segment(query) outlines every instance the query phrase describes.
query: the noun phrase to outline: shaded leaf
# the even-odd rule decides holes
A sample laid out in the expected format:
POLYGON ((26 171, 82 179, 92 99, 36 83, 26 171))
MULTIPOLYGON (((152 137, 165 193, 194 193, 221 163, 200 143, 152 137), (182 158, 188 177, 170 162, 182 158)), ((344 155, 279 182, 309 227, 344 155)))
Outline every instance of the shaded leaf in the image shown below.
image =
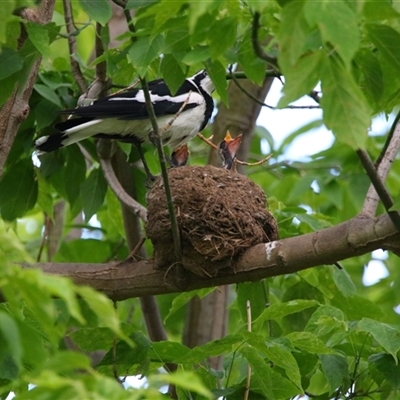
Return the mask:
POLYGON ((371 333, 374 338, 388 353, 392 355, 397 365, 397 354, 400 349, 400 330, 393 326, 373 320, 369 318, 363 318, 358 324, 358 328, 363 331, 371 333))
POLYGON ((7 170, 0 182, 0 206, 2 218, 6 220, 11 221, 19 217, 21 217, 36 204, 38 193, 38 186, 33 166, 31 161, 23 158, 7 170))
POLYGON ((336 352, 331 349, 327 347, 323 341, 319 339, 316 335, 310 332, 293 332, 286 335, 286 338, 290 340, 293 346, 301 350, 314 354, 333 354, 336 352))
POLYGON ((369 357, 369 361, 373 363, 378 370, 384 375, 386 379, 390 382, 394 389, 400 390, 400 365, 396 363, 394 359, 389 355, 385 353, 380 353, 378 354, 374 354, 369 357))
POLYGON ((21 70, 24 62, 24 59, 21 54, 14 50, 9 48, 3 47, 0 54, 0 80, 2 80, 17 72, 21 70))
POLYGON ((107 189, 107 182, 106 182, 101 169, 97 168, 92 171, 87 179, 81 184, 80 191, 82 202, 83 210, 85 214, 85 221, 89 221, 90 219, 97 211, 103 203, 107 189))
POLYGON ((342 385, 344 379, 346 379, 349 375, 348 369, 348 365, 345 357, 337 355, 319 355, 320 360, 322 369, 327 380, 330 388, 330 393, 333 393, 339 387, 342 385))
POLYGON ((111 17, 112 15, 112 11, 111 4, 106 0, 79 0, 83 10, 87 13, 89 17, 100 23, 101 25, 105 26, 111 17))
POLYGON ((259 388, 266 397, 271 400, 275 399, 272 389, 271 367, 265 360, 257 351, 257 350, 251 347, 244 347, 239 349, 239 352, 245 357, 252 368, 252 374, 256 377, 259 388))

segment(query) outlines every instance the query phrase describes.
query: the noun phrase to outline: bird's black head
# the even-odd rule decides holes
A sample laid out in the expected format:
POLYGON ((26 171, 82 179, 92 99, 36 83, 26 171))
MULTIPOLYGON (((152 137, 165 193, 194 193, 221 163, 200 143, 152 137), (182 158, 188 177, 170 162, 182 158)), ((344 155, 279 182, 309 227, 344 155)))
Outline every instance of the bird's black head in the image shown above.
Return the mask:
POLYGON ((199 87, 203 90, 210 95, 215 89, 215 87, 213 83, 206 70, 201 70, 193 76, 189 78, 188 79, 198 87, 199 87))

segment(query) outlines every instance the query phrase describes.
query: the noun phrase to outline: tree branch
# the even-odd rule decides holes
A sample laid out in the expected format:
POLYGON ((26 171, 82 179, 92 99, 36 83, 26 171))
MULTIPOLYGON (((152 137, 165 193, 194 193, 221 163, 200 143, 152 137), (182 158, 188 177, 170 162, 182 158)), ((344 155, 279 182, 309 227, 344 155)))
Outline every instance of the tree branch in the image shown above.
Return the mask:
POLYGON ((252 34, 251 36, 253 49, 256 55, 261 59, 267 62, 273 66, 273 67, 277 68, 277 59, 274 57, 269 56, 264 50, 260 44, 258 38, 258 33, 260 26, 260 18, 261 16, 259 12, 255 12, 254 14, 252 28, 252 34))
MULTIPOLYGON (((41 57, 33 61, 26 79, 22 87, 16 87, 13 94, 10 98, 3 106, 0 111, 0 177, 3 173, 3 169, 20 125, 27 117, 30 111, 29 104, 29 99, 32 93, 33 87, 35 83, 41 62, 41 57)), ((42 0, 37 9, 30 8, 24 9, 21 13, 22 18, 31 21, 43 24, 49 23, 52 18, 55 0, 42 0)), ((21 41, 23 34, 21 34, 21 41)))
POLYGON ((111 163, 111 159, 107 158, 103 158, 100 151, 98 153, 101 166, 106 180, 108 184, 118 199, 135 214, 137 214, 142 221, 147 222, 147 209, 138 202, 131 197, 127 193, 122 186, 116 176, 113 168, 111 163))
POLYGON ((152 261, 144 261, 134 262, 130 260, 105 264, 62 263, 42 263, 22 266, 40 268, 47 273, 69 277, 78 284, 88 285, 102 292, 114 300, 122 300, 134 297, 189 291, 202 288, 249 281, 257 281, 268 277, 296 272, 307 268, 329 264, 342 260, 368 253, 379 248, 385 248, 400 238, 388 215, 385 214, 375 218, 367 218, 361 215, 338 225, 308 234, 276 241, 251 247, 235 262, 231 269, 222 270, 216 277, 211 278, 198 276, 187 271, 183 272, 173 267, 167 271, 158 269, 152 261))
POLYGON ((371 160, 368 153, 364 150, 356 150, 356 152, 365 170, 373 185, 375 190, 383 204, 385 209, 396 228, 400 233, 400 216, 398 212, 389 211, 393 205, 393 201, 390 195, 386 189, 377 172, 374 165, 371 160))
POLYGON ((81 71, 79 64, 74 56, 77 52, 76 36, 72 33, 76 31, 76 27, 74 26, 74 22, 71 4, 70 0, 63 0, 64 17, 66 26, 68 46, 69 50, 71 70, 73 76, 78 86, 81 93, 85 93, 87 86, 85 79, 81 71))
MULTIPOLYGON (((399 117, 395 119, 393 128, 389 136, 387 143, 377 161, 377 174, 381 182, 384 183, 392 165, 400 148, 400 122, 399 117)), ((373 217, 375 215, 378 205, 380 199, 373 185, 371 185, 368 190, 362 209, 362 214, 369 217, 373 217)))

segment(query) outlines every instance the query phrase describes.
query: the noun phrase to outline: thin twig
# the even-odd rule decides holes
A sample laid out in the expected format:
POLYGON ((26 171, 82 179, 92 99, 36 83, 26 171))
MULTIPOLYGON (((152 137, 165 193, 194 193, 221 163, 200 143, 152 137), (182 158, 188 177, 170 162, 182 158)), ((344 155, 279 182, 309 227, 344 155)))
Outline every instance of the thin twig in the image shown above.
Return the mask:
POLYGON ((129 255, 128 259, 129 258, 133 258, 131 259, 136 260, 136 255, 140 250, 145 242, 146 238, 144 237, 142 237, 134 248, 129 255))
MULTIPOLYGON (((230 66, 229 69, 232 79, 237 87, 247 96, 255 102, 260 105, 264 107, 266 107, 272 110, 276 110, 279 109, 275 107, 267 104, 266 103, 261 101, 254 96, 250 93, 239 83, 238 79, 234 73, 232 71, 232 66, 230 66)), ((290 105, 288 106, 283 108, 288 109, 318 109, 321 107, 319 106, 312 105, 300 106, 290 105)))
POLYGON ((258 39, 258 33, 260 26, 260 15, 259 11, 254 13, 252 28, 252 33, 251 37, 253 49, 256 55, 261 59, 267 62, 275 68, 279 67, 278 66, 276 57, 272 57, 267 54, 262 47, 258 39))
POLYGON ((379 176, 377 171, 370 158, 367 152, 359 149, 356 152, 360 160, 378 195, 381 200, 383 205, 391 220, 400 233, 400 216, 398 212, 389 211, 393 204, 393 200, 388 192, 379 176))
POLYGON ((146 222, 147 220, 147 209, 142 205, 135 200, 130 196, 129 196, 120 183, 117 178, 114 170, 111 163, 111 159, 107 158, 102 158, 99 153, 100 166, 101 165, 105 178, 108 184, 118 199, 143 221, 146 222))
POLYGON ((76 36, 73 34, 76 30, 74 23, 73 14, 70 0, 63 0, 64 16, 66 28, 68 34, 67 38, 70 58, 71 71, 74 78, 78 86, 81 93, 85 93, 87 86, 86 82, 79 65, 77 61, 74 56, 77 52, 76 36))
POLYGON ((262 164, 269 160, 272 156, 272 154, 271 154, 266 157, 256 162, 252 162, 252 163, 244 161, 238 160, 240 159, 235 158, 234 163, 236 163, 247 166, 257 166, 262 164))
MULTIPOLYGON (((248 400, 250 388, 251 378, 252 369, 250 364, 248 364, 247 369, 247 376, 245 390, 244 396, 244 400, 248 400)), ((251 308, 251 304, 249 300, 246 301, 247 319, 247 328, 248 332, 252 332, 252 321, 251 308)))
MULTIPOLYGON (((383 150, 375 163, 378 175, 382 183, 385 181, 392 165, 400 148, 400 113, 396 118, 392 126, 392 128, 383 150)), ((362 214, 372 217, 375 215, 379 201, 379 197, 373 185, 371 185, 368 190, 362 209, 362 214)))
MULTIPOLYGON (((179 229, 171 191, 168 177, 167 164, 165 155, 159 130, 152 102, 151 101, 147 80, 144 78, 140 78, 140 80, 144 94, 146 107, 151 123, 153 132, 152 133, 154 137, 160 164, 161 174, 163 181, 170 221, 171 223, 171 230, 173 238, 174 249, 174 253, 177 261, 179 261, 181 257, 181 246, 179 229)), ((124 12, 130 32, 133 33, 132 40, 136 42, 136 30, 129 10, 124 9, 124 12)))
POLYGON ((218 150, 218 146, 211 141, 211 139, 214 137, 212 136, 208 138, 207 138, 203 135, 200 133, 198 133, 197 136, 203 141, 211 147, 215 149, 216 150, 218 150))

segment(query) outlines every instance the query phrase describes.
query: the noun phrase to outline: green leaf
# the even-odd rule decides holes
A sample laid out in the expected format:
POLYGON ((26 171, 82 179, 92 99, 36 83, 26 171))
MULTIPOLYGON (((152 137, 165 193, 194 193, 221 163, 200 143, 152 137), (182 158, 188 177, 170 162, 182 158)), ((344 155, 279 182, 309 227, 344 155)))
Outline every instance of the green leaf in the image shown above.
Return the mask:
POLYGON ((166 341, 159 341, 161 342, 156 342, 152 344, 149 354, 155 362, 168 363, 173 363, 181 359, 190 352, 189 348, 181 344, 176 342, 166 341))
POLYGON ((190 66, 198 64, 207 60, 211 57, 210 52, 210 50, 208 46, 198 46, 191 50, 190 52, 186 53, 182 59, 182 62, 190 66))
POLYGON ((50 89, 48 86, 41 84, 38 84, 38 83, 34 85, 34 90, 40 94, 44 98, 58 106, 59 109, 62 109, 62 106, 58 96, 57 95, 54 90, 50 89))
POLYGON ((399 18, 399 13, 393 8, 390 0, 370 0, 365 2, 363 8, 363 15, 369 20, 383 20, 388 19, 399 18))
POLYGON ((47 57, 51 57, 51 54, 49 46, 50 42, 49 33, 46 27, 37 23, 27 22, 25 25, 30 40, 37 50, 43 55, 47 57))
POLYGON ((293 332, 286 335, 286 338, 290 340, 293 346, 301 350, 314 354, 334 354, 335 352, 331 349, 327 347, 323 341, 319 339, 316 335, 310 332, 293 332))
POLYGON ((272 389, 271 367, 265 360, 263 357, 261 357, 257 350, 251 347, 244 347, 239 349, 239 351, 247 360, 249 364, 252 368, 252 374, 256 377, 259 388, 266 397, 267 399, 271 400, 275 399, 272 389))
POLYGON ((337 355, 319 355, 320 360, 322 369, 327 380, 330 388, 330 393, 333 393, 337 388, 341 386, 343 382, 343 380, 349 377, 348 366, 347 362, 345 357, 337 355))
POLYGON ((161 0, 128 0, 128 1, 125 7, 127 9, 136 9, 142 7, 149 6, 160 1, 161 0))
POLYGON ((97 211, 103 203, 107 189, 107 183, 104 178, 102 170, 98 168, 93 170, 90 174, 88 178, 81 184, 81 196, 83 208, 85 215, 85 222, 89 221, 90 219, 97 211))
POLYGON ((82 286, 76 287, 77 294, 81 296, 84 301, 88 304, 90 308, 96 315, 99 321, 99 326, 108 327, 126 342, 130 345, 131 341, 123 332, 120 327, 119 320, 112 303, 111 300, 101 293, 97 292, 93 288, 82 286))
POLYGON ((233 351, 237 347, 243 343, 244 341, 243 335, 238 334, 234 335, 229 335, 221 339, 211 341, 201 346, 197 346, 181 359, 180 362, 185 363, 198 363, 205 359, 209 357, 218 356, 224 353, 228 353, 233 351))
POLYGON ((304 16, 303 8, 304 6, 304 1, 292 1, 283 8, 282 12, 280 29, 278 33, 278 37, 280 45, 280 52, 279 59, 284 58, 284 65, 294 65, 302 54, 306 51, 306 40, 311 31, 311 30, 304 16))
POLYGON ((103 26, 105 26, 112 16, 112 11, 111 4, 106 0, 79 0, 82 8, 90 18, 98 22, 103 26))
POLYGON ((274 339, 267 339, 267 341, 264 337, 257 335, 252 335, 247 341, 248 343, 259 351, 263 353, 266 357, 276 365, 284 369, 287 375, 292 382, 296 385, 298 389, 302 389, 300 372, 299 367, 295 359, 292 354, 292 350, 285 346, 280 343, 274 339))
POLYGON ((258 58, 254 53, 251 41, 251 30, 249 29, 246 33, 241 42, 239 47, 238 54, 238 60, 241 66, 247 77, 253 82, 257 84, 261 85, 265 77, 265 73, 266 67, 265 62, 258 58))
POLYGON ((397 365, 397 354, 400 349, 400 330, 393 326, 383 323, 367 318, 363 318, 358 324, 358 328, 363 331, 369 332, 374 338, 388 353, 392 355, 397 365))
POLYGON ((215 86, 216 90, 220 97, 222 102, 224 102, 224 104, 228 104, 227 84, 226 77, 226 71, 223 65, 218 61, 216 61, 207 63, 207 70, 215 86))
MULTIPOLYGON (((67 147, 63 150, 67 156, 66 166, 60 172, 62 175, 62 183, 65 187, 65 191, 66 197, 72 208, 78 199, 81 193, 81 184, 85 181, 86 173, 86 163, 84 157, 82 153, 77 145, 73 145, 67 147)), ((54 156, 53 162, 56 162, 56 156, 54 156)))
POLYGON ((395 363, 395 362, 391 356, 385 353, 381 353, 377 354, 374 354, 369 357, 369 361, 375 365, 375 366, 384 376, 396 390, 400 390, 400 365, 395 363))
POLYGON ((398 197, 394 199, 394 203, 390 209, 391 211, 396 210, 400 210, 400 197, 398 197))
POLYGON ((305 328, 305 331, 311 332, 318 337, 321 338, 326 335, 339 329, 345 330, 347 327, 345 320, 345 316, 343 312, 339 309, 330 305, 321 305, 312 315, 309 320, 305 328))
POLYGON ((237 36, 238 22, 237 18, 231 17, 227 17, 222 19, 214 21, 209 30, 208 35, 210 46, 211 55, 214 59, 220 57, 223 53, 234 45, 237 36))
POLYGON ((12 49, 7 48, 3 47, 0 54, 0 80, 2 80, 21 70, 23 66, 24 60, 20 53, 17 52, 12 49))
POLYGON ((17 366, 20 367, 22 363, 23 349, 21 345, 20 334, 17 325, 13 319, 10 315, 4 312, 0 312, 0 336, 2 336, 5 341, 6 346, 7 345, 13 359, 17 366))
POLYGON ((137 41, 131 45, 128 52, 128 56, 130 61, 137 71, 140 76, 144 77, 152 61, 160 55, 162 51, 164 44, 164 38, 160 35, 151 36, 139 37, 137 41))
POLYGON ((43 368, 59 373, 64 373, 71 372, 77 369, 84 370, 88 370, 90 367, 90 360, 87 355, 80 353, 72 351, 58 351, 44 363, 43 368))
POLYGON ((250 302, 251 310, 251 314, 252 320, 257 319, 260 315, 266 308, 266 285, 265 281, 258 282, 249 282, 239 283, 236 288, 237 297, 236 301, 243 321, 247 324, 247 300, 251 301, 250 302), (265 301, 262 301, 263 298, 265 301))
POLYGON ((264 310, 258 318, 254 322, 254 329, 256 330, 260 328, 265 321, 269 320, 278 319, 287 315, 293 314, 301 311, 308 308, 317 306, 318 302, 315 300, 304 300, 300 299, 298 300, 294 300, 284 303, 279 303, 273 304, 264 310))
POLYGON ((285 76, 285 84, 283 88, 284 97, 281 98, 278 104, 278 107, 283 108, 285 107, 302 96, 310 93, 316 86, 320 77, 320 68, 323 54, 321 50, 313 53, 307 54, 302 57, 293 65, 284 65, 284 61, 280 63, 283 72, 285 76))
POLYGON ((379 51, 382 57, 386 59, 388 63, 393 65, 396 69, 400 68, 400 33, 388 26, 379 24, 367 24, 367 31, 371 41, 372 41, 379 51))
POLYGON ((31 160, 22 159, 7 170, 0 182, 0 207, 2 217, 6 220, 11 221, 26 214, 27 211, 34 207, 36 203, 38 195, 38 186, 33 166, 31 160))
POLYGON ((365 148, 367 137, 367 131, 370 125, 371 119, 371 111, 364 96, 351 75, 337 57, 331 56, 326 59, 322 77, 322 89, 323 95, 321 101, 321 105, 323 109, 323 117, 327 128, 332 130, 338 140, 349 145, 354 149, 365 148))
POLYGON ((361 74, 361 80, 360 85, 364 88, 364 92, 369 99, 372 99, 371 104, 377 103, 381 98, 384 90, 384 86, 383 73, 381 65, 378 60, 375 53, 370 49, 363 49, 356 53, 356 56, 354 60, 356 64, 360 70, 361 74))
POLYGON ((358 18, 355 12, 348 5, 345 0, 338 0, 333 2, 329 0, 316 1, 307 1, 304 7, 304 14, 309 26, 318 25, 322 37, 325 42, 329 42, 338 53, 347 67, 350 67, 351 61, 355 54, 359 46, 359 41, 358 18))
POLYGON ((333 272, 333 278, 335 283, 337 287, 341 292, 344 296, 351 296, 355 294, 357 290, 355 285, 351 279, 349 275, 345 269, 341 269, 335 268, 333 272))
POLYGON ((195 291, 185 292, 181 293, 173 299, 171 306, 168 313, 164 319, 164 323, 178 310, 189 302, 192 298, 196 296, 200 298, 201 299, 215 290, 215 286, 210 288, 200 289, 195 291))
POLYGON ((172 54, 166 54, 163 58, 161 64, 161 71, 163 75, 164 79, 172 94, 176 94, 177 91, 183 82, 186 77, 181 65, 172 54))
POLYGON ((164 374, 152 375, 148 377, 150 384, 155 383, 162 383, 173 384, 173 385, 183 389, 197 393, 209 399, 215 398, 196 374, 190 371, 177 371, 168 374, 164 374))

